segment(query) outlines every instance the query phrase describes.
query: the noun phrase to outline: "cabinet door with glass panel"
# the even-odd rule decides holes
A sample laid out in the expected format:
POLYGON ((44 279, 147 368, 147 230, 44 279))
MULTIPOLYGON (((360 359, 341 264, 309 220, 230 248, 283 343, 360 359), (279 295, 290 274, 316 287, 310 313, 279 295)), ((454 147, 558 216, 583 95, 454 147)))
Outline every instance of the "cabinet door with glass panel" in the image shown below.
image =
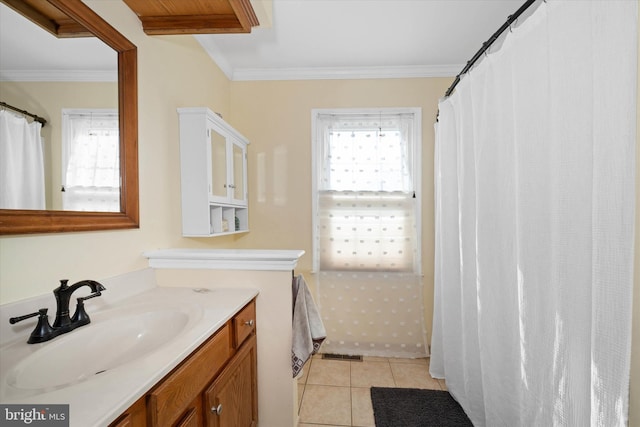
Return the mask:
POLYGON ((209 193, 211 202, 227 203, 242 206, 247 206, 247 185, 246 149, 247 143, 242 138, 224 131, 216 121, 215 117, 209 122, 211 126, 208 130, 208 134, 210 146, 211 165, 210 172, 210 186, 209 193))

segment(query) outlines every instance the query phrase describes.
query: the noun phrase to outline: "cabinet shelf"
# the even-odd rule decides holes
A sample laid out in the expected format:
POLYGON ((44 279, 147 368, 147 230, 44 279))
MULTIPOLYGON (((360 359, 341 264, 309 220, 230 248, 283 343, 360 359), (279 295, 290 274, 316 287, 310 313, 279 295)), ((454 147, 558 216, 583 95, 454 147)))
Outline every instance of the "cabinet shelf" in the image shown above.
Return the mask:
POLYGON ((245 208, 215 204, 210 204, 211 230, 211 235, 214 236, 229 234, 234 234, 240 232, 248 232, 248 210, 245 208))

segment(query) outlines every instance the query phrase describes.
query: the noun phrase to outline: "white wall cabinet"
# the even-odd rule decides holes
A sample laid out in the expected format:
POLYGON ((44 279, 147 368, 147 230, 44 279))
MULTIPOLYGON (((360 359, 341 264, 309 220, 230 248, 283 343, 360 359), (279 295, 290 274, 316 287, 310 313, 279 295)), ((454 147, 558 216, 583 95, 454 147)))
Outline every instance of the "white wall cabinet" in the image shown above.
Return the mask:
POLYGON ((181 177, 182 223, 183 235, 191 237, 217 236, 248 231, 247 147, 250 142, 216 114, 206 108, 179 108, 181 177))

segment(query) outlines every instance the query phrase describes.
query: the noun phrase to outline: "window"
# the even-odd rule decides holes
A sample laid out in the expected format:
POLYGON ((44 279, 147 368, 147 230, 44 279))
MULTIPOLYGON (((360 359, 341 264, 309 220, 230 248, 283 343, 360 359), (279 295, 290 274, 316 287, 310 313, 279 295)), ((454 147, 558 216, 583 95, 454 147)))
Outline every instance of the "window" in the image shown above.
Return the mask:
POLYGON ((420 173, 420 109, 388 110, 314 110, 312 115, 314 146, 314 266, 315 270, 336 271, 344 270, 406 272, 419 273, 420 212, 416 197, 419 193, 420 173))
POLYGON ((64 109, 63 114, 62 138, 63 148, 62 189, 63 210, 83 211, 120 212, 119 126, 117 110, 93 109, 64 109))

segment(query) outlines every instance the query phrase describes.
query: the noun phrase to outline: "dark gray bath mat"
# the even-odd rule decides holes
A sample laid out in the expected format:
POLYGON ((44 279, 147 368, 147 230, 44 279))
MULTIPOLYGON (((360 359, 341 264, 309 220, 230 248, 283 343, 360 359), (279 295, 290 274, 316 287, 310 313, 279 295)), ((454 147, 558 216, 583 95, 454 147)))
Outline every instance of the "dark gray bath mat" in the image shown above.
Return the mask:
POLYGON ((445 391, 404 388, 393 388, 371 387, 371 396, 376 427, 473 427, 473 425, 459 404, 445 391))

